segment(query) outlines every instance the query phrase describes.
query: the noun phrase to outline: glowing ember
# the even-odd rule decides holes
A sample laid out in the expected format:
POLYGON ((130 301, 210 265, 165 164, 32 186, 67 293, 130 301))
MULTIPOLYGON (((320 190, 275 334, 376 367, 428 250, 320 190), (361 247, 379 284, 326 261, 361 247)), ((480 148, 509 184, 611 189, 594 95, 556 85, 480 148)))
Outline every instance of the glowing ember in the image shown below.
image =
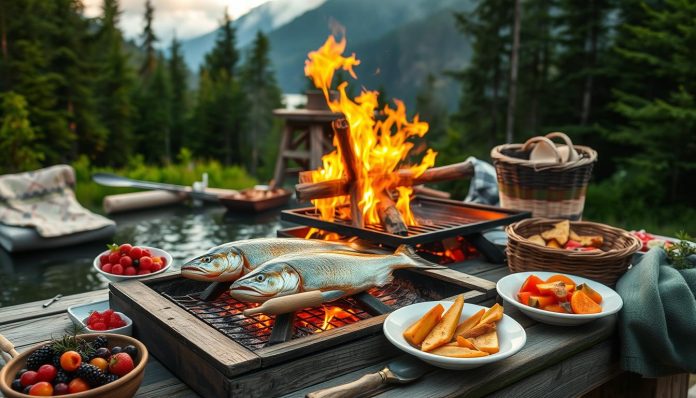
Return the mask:
MULTIPOLYGON (((346 95, 347 82, 342 83, 337 87, 340 94, 339 100, 330 100, 329 92, 335 72, 340 69, 348 72, 353 78, 357 78, 352 68, 361 62, 356 59, 354 54, 348 57, 342 55, 346 46, 345 37, 338 41, 330 35, 322 47, 309 53, 305 65, 305 74, 312 79, 315 86, 323 91, 330 109, 335 112, 343 113, 349 124, 355 153, 359 159, 361 167, 359 179, 364 183, 364 190, 358 206, 366 224, 380 224, 378 209, 381 193, 397 179, 395 171, 401 168, 409 168, 417 177, 434 165, 436 153, 429 148, 419 164, 408 166, 404 164, 414 146, 408 139, 414 137, 423 137, 428 131, 428 124, 419 120, 417 114, 410 122, 407 118, 405 105, 400 100, 394 100, 395 108, 386 106, 381 110, 382 120, 376 120, 375 115, 378 105, 378 91, 363 90, 357 97, 351 99, 346 95)), ((345 171, 337 141, 334 137, 334 151, 322 157, 323 166, 311 173, 312 183, 343 178, 345 171)), ((349 202, 348 195, 312 200, 324 220, 333 221, 338 209, 340 218, 346 219, 350 218, 349 202)), ((410 210, 410 198, 412 187, 399 187, 396 192, 398 196, 396 207, 407 225, 418 225, 410 210)))
POLYGON ((354 315, 354 314, 350 312, 352 310, 347 310, 337 306, 324 306, 323 308, 325 313, 323 323, 320 329, 315 331, 315 333, 319 333, 323 331, 342 326, 345 324, 351 323, 361 320, 354 315), (335 326, 331 323, 335 319, 340 320, 339 324, 335 326))

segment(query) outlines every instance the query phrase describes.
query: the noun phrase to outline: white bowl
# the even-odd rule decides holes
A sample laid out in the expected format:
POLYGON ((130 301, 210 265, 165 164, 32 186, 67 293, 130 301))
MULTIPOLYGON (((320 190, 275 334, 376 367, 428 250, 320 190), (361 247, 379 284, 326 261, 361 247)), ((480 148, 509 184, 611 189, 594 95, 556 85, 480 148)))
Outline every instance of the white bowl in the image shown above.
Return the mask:
POLYGON ((508 303, 516 307, 526 315, 533 319, 543 323, 561 326, 570 326, 582 324, 617 313, 622 307, 623 303, 621 297, 612 289, 602 284, 582 277, 566 274, 561 274, 570 278, 578 285, 585 283, 590 287, 599 293, 602 297, 601 307, 602 311, 596 314, 569 314, 553 312, 535 308, 520 303, 517 299, 517 294, 520 288, 529 275, 535 275, 544 281, 551 276, 560 273, 537 271, 515 273, 501 278, 497 283, 496 288, 499 295, 508 303))
MULTIPOLYGON (((512 318, 506 315, 497 324, 497 329, 500 347, 500 352, 483 357, 471 358, 459 358, 447 357, 424 352, 408 343, 403 336, 403 332, 432 308, 440 302, 446 310, 454 303, 450 301, 432 301, 413 304, 399 309, 388 315, 383 324, 384 333, 387 339, 398 348, 428 363, 441 368, 457 370, 471 369, 504 359, 518 352, 524 345, 526 341, 526 334, 524 328, 512 318)), ((465 304, 460 318, 460 322, 473 315, 482 308, 488 308, 473 304, 465 304)))
POLYGON ((97 311, 102 312, 110 308, 108 299, 101 301, 69 307, 67 310, 69 318, 77 325, 85 328, 88 333, 111 333, 132 336, 133 323, 131 319, 121 312, 115 311, 123 320, 126 324, 125 326, 118 328, 100 331, 94 330, 87 327, 85 321, 89 316, 92 311, 97 311))
POLYGON ((95 257, 93 262, 93 266, 98 272, 109 280, 115 282, 146 278, 165 272, 172 264, 173 258, 169 253, 161 249, 145 246, 137 246, 149 250, 153 256, 157 257, 164 256, 166 259, 167 264, 160 270, 144 275, 134 275, 130 276, 124 275, 117 275, 101 271, 99 257, 110 252, 111 251, 106 250, 95 257))

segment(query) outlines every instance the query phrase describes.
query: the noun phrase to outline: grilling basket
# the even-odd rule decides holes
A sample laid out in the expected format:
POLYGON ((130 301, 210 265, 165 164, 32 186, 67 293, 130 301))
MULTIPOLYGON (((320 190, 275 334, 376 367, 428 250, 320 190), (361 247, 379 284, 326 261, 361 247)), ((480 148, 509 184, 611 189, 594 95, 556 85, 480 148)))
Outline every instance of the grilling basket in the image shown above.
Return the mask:
POLYGON ((542 246, 529 240, 530 237, 552 229, 559 220, 532 218, 517 222, 506 227, 506 232, 508 236, 507 253, 508 266, 511 272, 544 271, 576 275, 597 281, 610 286, 614 286, 619 278, 626 272, 632 260, 633 254, 639 250, 641 246, 639 239, 621 229, 598 223, 585 221, 570 222, 570 229, 579 235, 602 235, 603 241, 600 250, 582 251, 576 251, 542 246))
POLYGON ((597 152, 589 147, 574 145, 568 136, 557 131, 546 135, 531 138, 523 144, 507 144, 494 147, 490 153, 496 169, 501 207, 514 209, 531 211, 534 217, 563 218, 578 220, 582 218, 587 188, 592 172, 593 166, 597 159, 597 152), (561 139, 565 144, 555 144, 552 139, 561 139))

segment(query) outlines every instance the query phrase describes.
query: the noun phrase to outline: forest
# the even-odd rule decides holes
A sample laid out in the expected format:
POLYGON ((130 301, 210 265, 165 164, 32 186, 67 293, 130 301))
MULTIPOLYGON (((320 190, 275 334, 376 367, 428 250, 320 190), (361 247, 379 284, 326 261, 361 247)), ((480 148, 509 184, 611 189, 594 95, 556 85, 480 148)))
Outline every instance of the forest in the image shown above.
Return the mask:
MULTIPOLYGON (((578 143, 594 148, 600 153, 588 195, 584 218, 672 235, 679 230, 696 231, 696 99, 696 3, 685 0, 478 0, 469 11, 451 12, 451 21, 472 50, 470 64, 446 72, 460 84, 461 92, 454 113, 438 94, 439 87, 433 75, 423 81, 411 111, 430 123, 429 144, 439 152, 438 164, 452 163, 472 155, 488 160, 491 147, 506 142, 521 142, 529 137, 553 131, 565 131, 578 143)), ((67 163, 75 165, 81 184, 87 184, 92 170, 111 170, 137 177, 189 183, 195 176, 190 170, 211 168, 215 182, 235 189, 269 179, 277 149, 279 125, 270 111, 281 106, 281 95, 268 54, 273 43, 260 31, 244 53, 236 46, 234 21, 223 11, 214 48, 207 55, 198 71, 187 70, 177 39, 161 44, 152 27, 157 9, 147 0, 142 33, 136 40, 125 40, 118 21, 121 14, 119 0, 104 0, 100 17, 85 18, 81 0, 4 0, 0 2, 0 151, 0 171, 4 173, 35 169, 44 165, 67 163)), ((77 188, 82 200, 93 203, 98 188, 77 188)), ((466 184, 444 185, 461 197, 466 184)))

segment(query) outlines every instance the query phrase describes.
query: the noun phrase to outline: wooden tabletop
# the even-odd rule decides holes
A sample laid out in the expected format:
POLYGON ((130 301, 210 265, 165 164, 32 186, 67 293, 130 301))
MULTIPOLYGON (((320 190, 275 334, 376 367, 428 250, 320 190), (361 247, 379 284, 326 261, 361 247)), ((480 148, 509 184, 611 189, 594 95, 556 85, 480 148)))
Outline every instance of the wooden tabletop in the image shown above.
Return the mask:
MULTIPOLYGON (((615 334, 615 316, 576 327, 556 327, 537 323, 510 306, 505 306, 505 312, 525 327, 527 334, 527 343, 520 352, 505 360, 476 369, 464 371, 449 371, 433 368, 419 380, 408 385, 398 386, 388 386, 379 391, 368 394, 383 397, 454 397, 461 396, 474 397, 487 395, 494 396, 577 396, 586 393, 622 373, 618 366, 618 345, 615 334)), ((108 297, 107 289, 65 297, 45 309, 41 306, 46 300, 0 309, 0 333, 12 341, 20 352, 53 336, 60 336, 71 323, 65 311, 69 306, 103 300, 108 297)), ((155 358, 151 356, 145 371, 145 378, 136 396, 141 397, 194 397, 199 396, 184 384, 155 358)), ((390 358, 382 358, 370 366, 323 382, 309 388, 291 393, 286 397, 302 397, 308 392, 353 381, 365 374, 380 371, 390 358)), ((508 273, 507 268, 477 261, 472 261, 453 267, 491 281, 496 281, 508 273)), ((296 379, 302 375, 287 375, 296 379)))

